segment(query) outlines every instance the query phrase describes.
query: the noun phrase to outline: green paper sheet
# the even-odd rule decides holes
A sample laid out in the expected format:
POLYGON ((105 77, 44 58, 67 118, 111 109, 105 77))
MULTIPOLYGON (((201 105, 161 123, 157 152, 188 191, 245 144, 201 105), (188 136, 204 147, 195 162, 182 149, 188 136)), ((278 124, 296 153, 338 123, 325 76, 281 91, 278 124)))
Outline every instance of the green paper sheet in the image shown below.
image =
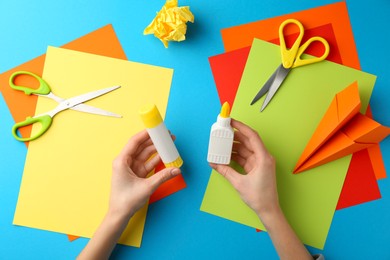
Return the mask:
MULTIPOLYGON (((357 80, 362 103, 361 113, 366 110, 376 79, 373 75, 330 62, 326 61, 293 69, 271 102, 264 111, 260 112, 264 97, 254 105, 250 106, 252 99, 281 62, 279 46, 255 39, 252 46, 234 103, 231 116, 247 124, 257 130, 270 153, 275 157, 277 165, 276 173, 280 204, 289 222, 304 244, 323 249, 350 161, 350 155, 338 160, 297 175, 291 173, 300 155, 324 114, 335 94, 357 80)), ((238 194, 230 184, 216 172, 212 171, 200 210, 240 223, 260 229, 265 230, 255 213, 240 199, 238 194)))

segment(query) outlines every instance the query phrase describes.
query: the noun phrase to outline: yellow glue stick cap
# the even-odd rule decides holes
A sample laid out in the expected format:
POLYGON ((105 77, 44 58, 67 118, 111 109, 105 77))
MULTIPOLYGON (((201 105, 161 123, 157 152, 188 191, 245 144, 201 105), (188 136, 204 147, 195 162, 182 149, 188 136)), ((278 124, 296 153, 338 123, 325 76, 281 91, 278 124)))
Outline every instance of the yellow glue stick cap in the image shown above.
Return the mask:
POLYGON ((220 115, 222 118, 228 118, 230 115, 230 106, 228 102, 225 102, 222 106, 221 110, 220 115))
POLYGON ((160 113, 155 104, 150 104, 143 106, 139 111, 139 113, 144 124, 146 128, 153 128, 157 126, 161 123, 163 122, 163 120, 160 113))
POLYGON ((179 156, 177 159, 172 162, 168 163, 164 163, 165 167, 167 168, 174 167, 179 168, 183 165, 183 161, 181 157, 179 156))

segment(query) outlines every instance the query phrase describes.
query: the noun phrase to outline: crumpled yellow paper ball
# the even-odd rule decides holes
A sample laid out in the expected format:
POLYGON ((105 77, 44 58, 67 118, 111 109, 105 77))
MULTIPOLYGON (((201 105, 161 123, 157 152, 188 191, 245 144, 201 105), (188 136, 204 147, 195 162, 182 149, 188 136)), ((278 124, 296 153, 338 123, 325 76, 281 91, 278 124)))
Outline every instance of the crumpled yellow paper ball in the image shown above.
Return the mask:
POLYGON ((163 43, 166 49, 168 46, 168 41, 181 41, 185 40, 185 36, 187 29, 186 23, 189 21, 193 23, 195 18, 189 9, 189 6, 178 7, 178 0, 167 0, 165 4, 162 8, 157 14, 153 21, 146 27, 144 31, 144 35, 151 34, 160 39, 163 43))

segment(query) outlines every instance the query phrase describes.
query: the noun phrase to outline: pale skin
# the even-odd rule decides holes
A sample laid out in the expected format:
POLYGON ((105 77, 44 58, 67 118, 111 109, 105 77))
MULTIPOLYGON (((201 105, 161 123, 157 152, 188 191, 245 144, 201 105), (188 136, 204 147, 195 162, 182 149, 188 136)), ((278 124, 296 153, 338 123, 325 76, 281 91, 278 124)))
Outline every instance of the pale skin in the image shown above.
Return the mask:
MULTIPOLYGON (((236 129, 233 148, 232 159, 242 166, 246 174, 240 174, 229 166, 225 165, 210 164, 210 166, 226 178, 238 192, 245 203, 254 210, 266 228, 280 259, 295 259, 304 260, 313 258, 298 238, 286 219, 279 205, 275 172, 275 160, 268 152, 258 134, 248 126, 232 118, 232 127, 236 129)), ((131 217, 147 202, 149 197, 159 185, 179 174, 181 169, 173 168, 165 169, 147 178, 148 173, 153 170, 160 160, 158 156, 151 157, 156 151, 146 131, 142 131, 131 138, 120 154, 113 162, 113 168, 110 199, 108 212, 92 238, 80 254, 77 259, 108 259, 118 240, 131 217)))
POLYGON ((269 153, 265 147, 258 133, 246 125, 238 121, 232 119, 231 126, 236 129, 235 134, 233 147, 232 160, 236 161, 244 170, 246 174, 241 174, 237 172, 229 166, 225 165, 210 164, 210 166, 226 178, 238 192, 241 198, 248 206, 254 210, 266 228, 280 259, 296 260, 313 259, 309 252, 296 235, 286 219, 280 207, 279 202, 276 183, 275 160, 269 153))
POLYGON ((180 169, 176 168, 167 168, 149 177, 146 176, 156 167, 160 160, 158 155, 149 158, 157 152, 147 132, 144 130, 131 138, 121 152, 113 162, 113 169, 111 181, 111 188, 109 204, 109 208, 101 224, 89 242, 77 258, 80 259, 108 259, 117 242, 132 216, 141 208, 145 205, 151 195, 157 188, 162 183, 180 174, 180 169))

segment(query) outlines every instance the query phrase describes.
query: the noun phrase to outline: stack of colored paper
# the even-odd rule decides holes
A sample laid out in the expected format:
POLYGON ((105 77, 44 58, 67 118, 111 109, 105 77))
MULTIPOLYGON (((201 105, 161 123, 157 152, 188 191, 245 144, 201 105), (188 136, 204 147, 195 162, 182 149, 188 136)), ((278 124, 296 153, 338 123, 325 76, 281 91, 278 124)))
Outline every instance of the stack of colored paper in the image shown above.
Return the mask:
MULTIPOLYGON (((8 78, 14 71, 27 70, 42 76, 50 85, 54 93, 62 97, 71 97, 94 90, 120 84, 122 88, 87 103, 123 115, 120 119, 94 115, 72 111, 65 111, 55 118, 49 131, 40 138, 28 144, 27 158, 18 158, 21 165, 26 160, 19 196, 14 218, 14 224, 68 234, 70 241, 78 236, 91 237, 105 214, 108 204, 112 160, 120 151, 131 135, 144 128, 137 112, 144 103, 155 103, 164 116, 166 111, 173 70, 166 68, 126 61, 126 57, 111 25, 107 25, 60 48, 49 47, 46 55, 41 56, 0 75, 1 91, 15 122, 23 121, 26 117, 54 109, 53 102, 42 97, 28 96, 21 92, 13 90, 8 86, 8 78)), ((147 210, 146 204, 131 220, 120 240, 122 244, 140 247, 147 210)), ((157 201, 185 187, 184 179, 181 175, 161 185, 151 197, 151 202, 157 201)), ((20 134, 25 137, 36 131, 38 126, 21 128, 20 134)))
MULTIPOLYGON (((280 204, 289 222, 299 237, 305 244, 323 249, 335 210, 380 198, 377 180, 386 176, 379 147, 375 146, 337 160, 297 175, 293 174, 294 166, 336 94, 356 81, 358 85, 361 102, 361 113, 365 114, 375 82, 376 76, 359 71, 359 65, 345 1, 325 6, 221 30, 226 53, 208 58, 221 101, 233 102, 232 117, 242 121, 258 131, 267 148, 276 159, 277 165, 277 180, 280 204), (305 66, 292 70, 274 99, 264 112, 260 113, 261 100, 251 107, 249 103, 281 62, 281 58, 278 43, 278 30, 280 23, 289 18, 300 20, 305 28, 306 39, 316 35, 321 36, 329 42, 331 51, 328 60, 309 66, 305 66)), ((253 211, 244 203, 231 185, 220 175, 212 171, 200 210, 243 224, 263 230, 264 226, 253 211)), ((285 33, 290 42, 296 38, 297 31, 290 31, 286 28, 285 33)), ((307 52, 315 56, 323 50, 313 48, 307 52)))

